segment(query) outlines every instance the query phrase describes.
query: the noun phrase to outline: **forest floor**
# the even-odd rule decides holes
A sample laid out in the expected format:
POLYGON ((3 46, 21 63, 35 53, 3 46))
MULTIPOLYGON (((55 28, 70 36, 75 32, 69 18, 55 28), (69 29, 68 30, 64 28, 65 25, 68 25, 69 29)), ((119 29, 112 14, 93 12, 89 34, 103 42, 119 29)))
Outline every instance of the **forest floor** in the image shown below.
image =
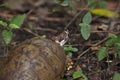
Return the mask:
MULTIPOLYGON (((67 42, 64 46, 71 46, 77 48, 78 50, 77 52, 73 52, 72 57, 70 57, 70 59, 73 63, 72 67, 68 72, 67 70, 65 76, 66 80, 73 80, 72 75, 74 71, 80 70, 87 76, 88 80, 112 80, 112 78, 115 72, 119 72, 120 70, 120 60, 114 56, 114 51, 112 48, 110 51, 109 57, 106 58, 101 61, 98 61, 97 56, 98 51, 100 47, 104 46, 106 41, 110 38, 109 36, 110 32, 115 33, 119 33, 120 29, 120 19, 115 19, 103 17, 92 15, 91 29, 91 33, 89 38, 88 40, 84 40, 82 36, 81 37, 79 22, 80 24, 83 17, 87 11, 88 7, 84 9, 85 5, 87 5, 88 4, 83 1, 85 0, 79 0, 84 2, 79 3, 75 2, 73 3, 77 6, 70 10, 67 8, 61 7, 61 5, 54 2, 54 0, 17 0, 19 1, 13 0, 2 0, 4 1, 0 3, 6 3, 8 7, 0 7, 0 20, 2 20, 8 22, 14 17, 20 14, 27 14, 27 16, 24 23, 20 29, 17 29, 13 30, 14 34, 14 37, 11 42, 7 48, 10 51, 13 47, 26 40, 39 35, 39 36, 43 36, 45 35, 50 38, 61 33, 65 30, 69 30, 69 38, 67 42), (75 16, 80 12, 81 12, 77 17, 75 16), (58 8, 58 12, 54 12, 57 11, 58 8)), ((112 10, 113 12, 117 10, 119 4, 119 0, 107 0, 107 9, 112 10)), ((5 28, 1 26, 0 27, 0 53, 4 53, 7 52, 5 48, 5 44, 1 33, 5 28)), ((75 79, 78 80, 85 80, 81 78, 79 79, 75 79)), ((118 12, 120 12, 120 8, 119 7, 118 12)))

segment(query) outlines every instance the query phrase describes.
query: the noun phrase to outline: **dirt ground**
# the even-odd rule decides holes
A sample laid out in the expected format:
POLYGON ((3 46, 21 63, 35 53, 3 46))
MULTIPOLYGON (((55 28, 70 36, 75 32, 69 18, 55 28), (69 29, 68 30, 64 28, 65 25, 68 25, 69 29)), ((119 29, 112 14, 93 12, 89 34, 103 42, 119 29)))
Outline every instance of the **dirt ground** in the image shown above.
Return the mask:
MULTIPOLYGON (((5 3, 8 7, 1 6, 0 9, 0 20, 2 20, 8 22, 15 16, 21 14, 25 13, 28 14, 26 18, 24 23, 20 29, 16 29, 12 32, 14 32, 14 38, 13 38, 11 43, 7 46, 6 50, 5 44, 3 40, 1 32, 5 29, 4 27, 0 26, 0 52, 1 54, 7 52, 13 48, 13 47, 26 40, 39 35, 40 36, 46 35, 49 38, 53 37, 60 34, 61 33, 65 30, 69 30, 69 39, 67 43, 63 46, 72 46, 78 48, 78 51, 73 53, 73 55, 71 59, 74 64, 73 63, 73 67, 69 72, 68 70, 65 76, 66 80, 74 80, 71 77, 73 72, 78 69, 82 70, 84 74, 88 77, 88 80, 112 80, 113 74, 120 71, 120 60, 115 58, 112 54, 109 55, 109 60, 113 61, 111 62, 107 62, 107 58, 99 62, 96 55, 100 47, 104 45, 106 40, 108 39, 109 33, 109 32, 118 33, 119 33, 120 29, 120 19, 114 19, 103 17, 93 15, 92 14, 93 18, 91 25, 92 29, 91 30, 91 35, 89 39, 88 40, 84 40, 82 36, 81 37, 79 22, 80 24, 81 20, 86 12, 87 11, 82 9, 88 4, 83 0, 79 0, 80 2, 81 3, 74 2, 75 7, 73 9, 69 9, 65 7, 63 7, 59 4, 55 3, 55 1, 53 0, 17 0, 19 1, 13 0, 0 0, 0 4, 5 3), (55 8, 59 8, 59 11, 55 12, 54 13, 55 8), (78 12, 82 12, 76 17, 75 17, 78 12)), ((106 0, 108 5, 107 8, 111 10, 120 12, 120 6, 119 0, 106 0)), ((115 52, 111 50, 111 53, 113 53, 115 52)), ((84 80, 82 79, 75 79, 78 80, 84 80)))

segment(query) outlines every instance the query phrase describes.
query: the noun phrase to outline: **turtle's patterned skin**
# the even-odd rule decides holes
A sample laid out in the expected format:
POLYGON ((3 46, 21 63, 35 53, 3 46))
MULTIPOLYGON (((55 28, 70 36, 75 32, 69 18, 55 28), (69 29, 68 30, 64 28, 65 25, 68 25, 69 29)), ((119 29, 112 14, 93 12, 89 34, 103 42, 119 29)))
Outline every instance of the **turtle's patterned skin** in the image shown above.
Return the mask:
POLYGON ((44 39, 37 37, 35 37, 22 43, 18 46, 9 52, 7 56, 2 60, 1 59, 0 66, 0 80, 61 80, 60 77, 62 76, 65 69, 65 66, 66 58, 65 54, 63 50, 59 45, 52 41, 48 39, 44 39))

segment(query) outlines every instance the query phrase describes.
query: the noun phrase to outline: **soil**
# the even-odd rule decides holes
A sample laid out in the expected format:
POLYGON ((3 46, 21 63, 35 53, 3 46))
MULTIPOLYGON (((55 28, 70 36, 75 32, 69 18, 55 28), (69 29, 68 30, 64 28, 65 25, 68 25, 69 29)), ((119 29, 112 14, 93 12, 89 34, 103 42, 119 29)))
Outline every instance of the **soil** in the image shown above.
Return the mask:
MULTIPOLYGON (((7 28, 0 26, 0 54, 2 55, 6 53, 14 47, 24 41, 33 37, 37 36, 41 36, 45 35, 49 38, 53 37, 60 34, 61 33, 67 29, 68 31, 69 29, 69 39, 65 45, 63 46, 72 46, 78 48, 78 52, 73 52, 73 56, 69 58, 74 64, 73 63, 72 67, 73 68, 68 71, 66 71, 65 76, 66 80, 75 80, 71 78, 73 73, 77 70, 81 70, 88 78, 88 80, 112 80, 112 78, 115 72, 119 72, 120 70, 120 60, 114 56, 114 52, 111 48, 109 58, 105 58, 105 59, 99 62, 97 58, 97 54, 100 47, 105 45, 105 41, 108 40, 109 32, 118 33, 119 33, 120 27, 120 19, 114 19, 92 15, 93 19, 91 25, 92 29, 91 30, 91 35, 89 39, 88 40, 84 40, 82 36, 81 36, 79 23, 81 23, 81 20, 86 12, 88 11, 84 10, 81 10, 88 4, 83 0, 79 0, 82 2, 79 4, 86 4, 81 6, 76 2, 74 2, 75 7, 72 9, 70 9, 66 7, 64 7, 59 4, 54 2, 54 0, 28 0, 20 1, 17 3, 15 3, 17 1, 15 0, 0 0, 0 4, 5 3, 9 3, 8 7, 0 7, 0 20, 8 22, 14 17, 20 14, 24 13, 28 14, 26 18, 24 23, 20 29, 17 29, 13 30, 14 34, 14 36, 10 44, 6 46, 2 36, 2 31, 7 28), (82 12, 79 16, 75 17, 78 12, 82 12), (13 4, 9 4, 11 3, 8 1, 12 1, 13 3, 13 4), (56 9, 56 12, 52 11, 56 9), (13 5, 14 4, 16 4, 16 7, 13 5), (108 62, 106 61, 109 60, 108 62)), ((108 5, 107 8, 111 10, 120 12, 120 9, 116 8, 120 8, 120 6, 118 7, 119 0, 106 0, 108 5)), ((77 80, 85 80, 81 78, 79 79, 75 79, 77 80)))

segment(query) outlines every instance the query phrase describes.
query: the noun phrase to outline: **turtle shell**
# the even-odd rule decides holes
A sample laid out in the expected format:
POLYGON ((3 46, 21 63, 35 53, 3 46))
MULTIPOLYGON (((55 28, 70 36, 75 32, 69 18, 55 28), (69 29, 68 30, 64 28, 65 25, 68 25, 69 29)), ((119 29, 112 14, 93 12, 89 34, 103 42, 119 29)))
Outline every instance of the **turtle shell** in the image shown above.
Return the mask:
POLYGON ((63 75, 65 68, 66 58, 64 50, 56 43, 51 40, 47 39, 39 38, 40 37, 36 37, 29 40, 27 40, 16 47, 9 52, 6 57, 3 58, 0 62, 0 80, 62 80, 59 78, 63 75))

